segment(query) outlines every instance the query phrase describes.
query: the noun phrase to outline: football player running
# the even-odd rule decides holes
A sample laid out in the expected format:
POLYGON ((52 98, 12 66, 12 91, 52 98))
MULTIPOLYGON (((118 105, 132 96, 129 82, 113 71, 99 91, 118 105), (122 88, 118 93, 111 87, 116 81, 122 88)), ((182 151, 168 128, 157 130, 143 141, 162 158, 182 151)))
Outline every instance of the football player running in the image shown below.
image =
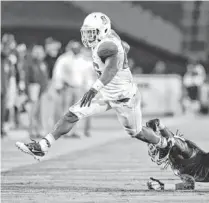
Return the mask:
POLYGON ((17 142, 16 145, 20 150, 31 155, 38 160, 46 154, 49 149, 58 138, 69 132, 78 121, 83 118, 100 113, 102 113, 110 109, 114 109, 120 122, 127 133, 133 137, 148 143, 155 145, 160 148, 166 148, 167 144, 167 140, 163 137, 159 137, 151 128, 142 127, 142 118, 141 111, 140 94, 135 84, 134 84, 131 72, 128 66, 127 53, 129 50, 129 45, 121 40, 119 36, 111 29, 111 23, 109 17, 102 13, 90 13, 85 19, 81 28, 81 38, 85 47, 91 48, 94 67, 96 72, 97 72, 98 78, 88 92, 85 93, 82 99, 72 106, 69 109, 64 116, 60 119, 51 132, 38 142, 34 141, 26 144, 21 142, 17 142))
POLYGON ((159 132, 160 136, 162 136, 168 140, 167 151, 170 151, 164 155, 164 150, 160 149, 152 144, 148 144, 148 153, 150 157, 151 155, 151 160, 161 166, 165 169, 170 165, 175 175, 179 176, 182 181, 181 183, 173 184, 164 184, 159 180, 151 177, 147 184, 149 189, 156 190, 172 189, 177 190, 191 190, 195 189, 195 182, 209 182, 209 153, 205 152, 194 143, 188 139, 184 139, 181 135, 177 133, 175 135, 166 127, 163 124, 159 119, 154 119, 147 122, 146 125, 151 128, 156 132, 159 132))

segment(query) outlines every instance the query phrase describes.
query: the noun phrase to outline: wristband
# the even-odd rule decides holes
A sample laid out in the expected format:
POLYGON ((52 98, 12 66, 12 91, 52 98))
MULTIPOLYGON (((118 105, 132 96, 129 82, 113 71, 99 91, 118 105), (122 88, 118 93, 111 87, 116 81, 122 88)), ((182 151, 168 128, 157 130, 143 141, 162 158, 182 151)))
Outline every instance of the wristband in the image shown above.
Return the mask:
POLYGON ((102 80, 97 79, 95 83, 93 84, 92 88, 93 88, 98 91, 104 87, 104 84, 100 81, 102 80))

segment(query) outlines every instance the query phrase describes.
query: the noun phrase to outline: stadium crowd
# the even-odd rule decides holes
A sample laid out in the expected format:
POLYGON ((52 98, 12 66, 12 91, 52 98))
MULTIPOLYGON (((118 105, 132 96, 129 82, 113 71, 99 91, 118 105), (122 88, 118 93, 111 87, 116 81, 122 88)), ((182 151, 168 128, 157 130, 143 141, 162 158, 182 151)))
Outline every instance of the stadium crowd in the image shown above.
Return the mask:
MULTIPOLYGON (((65 46, 58 41, 50 37, 46 39, 44 45, 40 45, 26 46, 26 44, 17 44, 14 35, 10 34, 3 34, 1 44, 1 137, 6 136, 10 129, 17 129, 26 128, 31 138, 43 137, 48 132, 70 105, 74 104, 90 87, 93 82, 96 78, 93 68, 90 51, 82 46, 79 42, 72 40, 65 46), (24 115, 24 119, 20 118, 24 115)), ((197 105, 197 101, 202 103, 208 112, 208 83, 205 83, 206 79, 206 75, 203 65, 189 63, 188 70, 184 76, 183 79, 186 94, 185 98, 191 99, 185 99, 183 103, 186 108, 189 106, 189 101, 195 101, 192 108, 201 108, 197 105), (200 95, 199 91, 205 91, 200 95)), ((84 120, 84 132, 79 132, 77 127, 72 132, 64 137, 75 137, 90 136, 90 118, 84 120)), ((158 61, 151 74, 162 74, 166 73, 166 66, 162 61, 158 61)), ((133 73, 139 74, 143 73, 143 68, 135 66, 133 59, 129 59, 129 65, 133 73)))

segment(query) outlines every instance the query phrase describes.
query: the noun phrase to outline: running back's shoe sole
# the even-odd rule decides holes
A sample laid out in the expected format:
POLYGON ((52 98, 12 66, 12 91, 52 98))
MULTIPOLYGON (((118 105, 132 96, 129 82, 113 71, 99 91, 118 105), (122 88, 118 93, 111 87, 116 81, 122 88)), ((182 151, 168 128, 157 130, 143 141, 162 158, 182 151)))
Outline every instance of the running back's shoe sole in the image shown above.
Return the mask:
POLYGON ((41 159, 44 155, 40 156, 35 155, 34 152, 32 152, 26 144, 21 142, 16 142, 16 144, 15 144, 17 148, 23 152, 32 156, 33 156, 34 159, 40 161, 41 159))

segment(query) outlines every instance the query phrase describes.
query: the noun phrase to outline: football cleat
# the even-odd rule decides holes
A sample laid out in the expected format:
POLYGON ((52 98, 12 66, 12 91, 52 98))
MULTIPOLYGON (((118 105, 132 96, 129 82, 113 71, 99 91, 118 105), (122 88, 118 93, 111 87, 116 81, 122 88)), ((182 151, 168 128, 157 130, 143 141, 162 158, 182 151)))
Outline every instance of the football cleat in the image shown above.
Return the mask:
POLYGON ((33 156, 34 158, 35 159, 39 161, 41 160, 39 159, 45 155, 45 152, 43 152, 39 143, 33 140, 32 140, 33 142, 27 144, 20 142, 16 142, 16 144, 15 144, 17 148, 21 150, 23 152, 33 156))
POLYGON ((146 122, 146 127, 147 127, 151 128, 155 133, 157 131, 160 124, 160 120, 158 119, 151 119, 153 120, 148 120, 150 121, 146 122))

